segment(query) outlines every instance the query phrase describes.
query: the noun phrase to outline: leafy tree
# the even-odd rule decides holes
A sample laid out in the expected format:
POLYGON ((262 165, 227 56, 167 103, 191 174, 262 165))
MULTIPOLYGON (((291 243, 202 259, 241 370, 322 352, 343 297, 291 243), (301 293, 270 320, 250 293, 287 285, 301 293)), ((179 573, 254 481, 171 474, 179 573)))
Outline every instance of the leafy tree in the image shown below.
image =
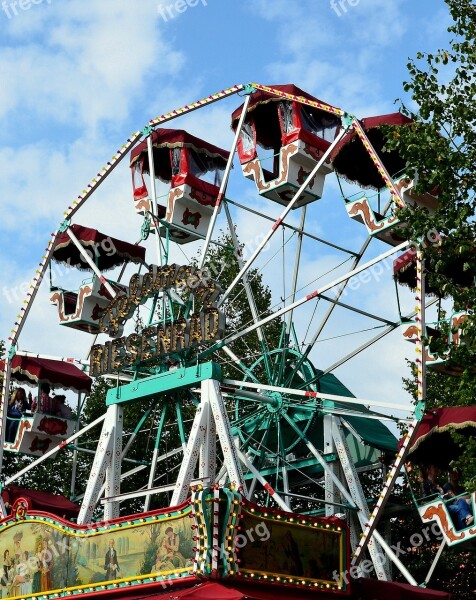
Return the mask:
MULTIPOLYGON (((452 36, 450 48, 427 54, 418 52, 417 61, 411 60, 408 65, 410 79, 403 86, 419 109, 415 111, 403 105, 401 110, 415 122, 411 125, 388 130, 387 149, 397 149, 407 162, 407 175, 418 178, 417 191, 437 193, 440 208, 432 215, 422 207, 407 207, 398 214, 406 224, 409 239, 417 240, 426 239, 428 232, 436 229, 442 236, 440 243, 427 245, 423 250, 428 272, 428 282, 444 296, 452 296, 455 311, 467 311, 468 317, 463 330, 467 341, 474 341, 476 333, 475 305, 476 291, 474 280, 476 273, 476 258, 474 244, 476 237, 476 198, 476 74, 476 7, 472 0, 445 0, 455 23, 448 29, 452 36)), ((461 366, 464 374, 456 386, 453 403, 464 403, 467 396, 466 387, 473 385, 476 348, 473 343, 451 348, 450 361, 461 366)))
MULTIPOLYGON (((428 284, 442 296, 452 299, 454 311, 465 311, 468 316, 463 327, 464 343, 450 347, 448 363, 459 376, 451 376, 429 370, 427 380, 427 408, 473 405, 476 394, 476 347, 474 343, 476 332, 475 302, 476 298, 475 274, 476 200, 476 7, 473 0, 445 0, 453 20, 450 28, 451 40, 448 48, 429 53, 420 52, 408 65, 409 78, 403 89, 411 95, 413 109, 402 103, 401 111, 413 120, 413 124, 387 130, 387 150, 397 150, 406 161, 406 173, 417 181, 416 191, 438 195, 439 207, 434 215, 419 207, 408 207, 398 212, 401 221, 406 223, 406 236, 413 240, 428 240, 428 232, 436 229, 441 235, 440 243, 422 246, 428 284)), ((432 588, 449 590, 462 599, 473 597, 476 581, 472 567, 472 553, 466 548, 457 547, 444 551, 430 584, 432 588)), ((422 582, 439 547, 433 538, 401 558, 418 581, 422 582)), ((461 446, 461 459, 457 461, 468 489, 476 489, 476 443, 454 433, 461 446)), ((399 532, 399 540, 421 530, 422 524, 415 512, 397 518, 394 529, 399 532)), ((412 364, 412 376, 404 380, 404 387, 416 397, 416 367, 412 364)), ((396 491, 402 503, 411 505, 412 500, 407 486, 396 491)), ((446 351, 443 341, 431 340, 431 350, 441 354, 446 351)), ((415 490, 419 489, 418 477, 414 471, 410 476, 415 490)), ((441 323, 440 333, 449 333, 448 326, 441 323)))

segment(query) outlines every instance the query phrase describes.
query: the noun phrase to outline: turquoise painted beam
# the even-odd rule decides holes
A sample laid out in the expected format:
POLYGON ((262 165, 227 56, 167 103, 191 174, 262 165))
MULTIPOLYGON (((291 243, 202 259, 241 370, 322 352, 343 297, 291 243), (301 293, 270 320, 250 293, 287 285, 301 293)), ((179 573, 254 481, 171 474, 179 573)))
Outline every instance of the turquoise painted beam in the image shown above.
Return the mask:
POLYGON ((222 370, 219 364, 211 362, 207 362, 186 368, 181 368, 134 381, 128 384, 109 390, 106 399, 106 405, 123 404, 151 399, 174 390, 189 388, 195 386, 204 380, 211 379, 222 381, 222 370))

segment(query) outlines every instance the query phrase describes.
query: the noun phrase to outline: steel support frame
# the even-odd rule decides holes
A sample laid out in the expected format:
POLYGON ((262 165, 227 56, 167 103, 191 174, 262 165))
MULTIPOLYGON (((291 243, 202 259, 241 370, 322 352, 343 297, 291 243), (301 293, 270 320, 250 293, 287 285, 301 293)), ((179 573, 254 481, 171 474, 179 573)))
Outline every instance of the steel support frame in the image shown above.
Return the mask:
MULTIPOLYGON (((345 135, 348 131, 348 127, 343 127, 335 139, 311 171, 279 217, 265 235, 263 239, 248 260, 241 269, 222 296, 216 307, 219 307, 223 304, 237 284, 249 270, 262 250, 267 244, 279 227, 282 221, 286 218, 309 184, 316 175, 321 166, 327 161, 335 147, 345 135)), ((291 305, 289 310, 292 310, 293 303, 291 305)))
MULTIPOLYGON (((120 471, 122 451, 122 432, 123 410, 119 405, 113 405, 108 407, 104 420, 91 471, 77 522, 81 525, 90 523, 95 509, 98 503, 101 489, 104 481, 106 496, 113 496, 120 492, 120 471)), ((109 515, 109 519, 119 516, 118 510, 119 504, 111 501, 105 505, 104 516, 109 515)))
POLYGON ((171 502, 174 506, 179 504, 187 498, 197 463, 199 459, 199 470, 200 476, 210 481, 214 482, 216 478, 216 438, 218 438, 224 456, 224 465, 230 481, 246 496, 246 486, 241 467, 222 396, 220 390, 220 382, 211 379, 201 381, 201 401, 197 409, 180 469, 171 502))
MULTIPOLYGON (((409 583, 416 586, 417 582, 412 576, 378 531, 374 528, 369 532, 369 524, 370 518, 369 511, 357 472, 351 458, 349 449, 344 435, 342 423, 340 419, 333 417, 333 422, 332 431, 337 450, 349 488, 356 503, 361 510, 357 513, 362 530, 373 562, 378 579, 389 579, 389 567, 388 562, 382 565, 382 560, 383 554, 378 552, 379 546, 388 558, 392 561, 409 583)), ((361 549, 360 542, 355 550, 361 549)))
MULTIPOLYGON (((340 419, 331 416, 331 427, 332 435, 336 449, 350 493, 355 504, 359 509, 357 515, 363 532, 369 519, 369 511, 363 490, 352 460, 340 419)), ((368 546, 370 556, 372 560, 378 579, 386 581, 390 579, 387 560, 383 565, 381 558, 383 554, 379 546, 375 541, 371 539, 368 546)))
MULTIPOLYGON (((242 337, 273 320, 278 318, 292 310, 310 301, 319 297, 322 293, 326 292, 334 287, 371 267, 379 262, 408 247, 409 242, 405 241, 364 264, 326 284, 319 290, 313 292, 278 310, 272 314, 249 326, 240 331, 229 336, 199 354, 200 359, 205 357, 236 340, 242 337)), ((224 297, 223 295, 218 305, 223 304, 224 297)), ((245 265, 244 269, 249 265, 251 258, 245 265)), ((231 286, 227 289, 231 290, 231 286)))
MULTIPOLYGON (((339 479, 339 463, 334 459, 331 463, 326 461, 329 469, 332 474, 331 477, 328 471, 324 471, 325 493, 325 498, 326 502, 325 507, 325 515, 328 517, 335 514, 335 505, 338 503, 340 499, 334 482, 335 478, 339 479)), ((334 441, 332 434, 332 415, 325 414, 323 418, 324 444, 324 456, 337 454, 334 441)))

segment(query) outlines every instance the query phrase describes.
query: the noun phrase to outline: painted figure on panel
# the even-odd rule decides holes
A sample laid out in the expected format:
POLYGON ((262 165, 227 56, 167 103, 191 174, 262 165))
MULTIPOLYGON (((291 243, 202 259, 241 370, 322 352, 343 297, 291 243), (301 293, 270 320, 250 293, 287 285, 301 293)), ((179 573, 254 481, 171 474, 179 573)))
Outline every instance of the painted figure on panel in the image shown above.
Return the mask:
POLYGON ((117 556, 117 552, 115 548, 115 542, 112 538, 109 543, 109 548, 106 554, 104 568, 106 572, 105 581, 116 579, 120 577, 120 569, 117 556))

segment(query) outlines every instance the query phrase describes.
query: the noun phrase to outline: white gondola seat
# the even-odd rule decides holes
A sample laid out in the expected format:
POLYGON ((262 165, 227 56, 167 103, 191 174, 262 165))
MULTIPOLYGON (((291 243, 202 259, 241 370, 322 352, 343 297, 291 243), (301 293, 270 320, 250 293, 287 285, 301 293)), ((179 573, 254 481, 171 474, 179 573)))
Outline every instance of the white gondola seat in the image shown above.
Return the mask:
POLYGON ((4 443, 4 450, 37 456, 42 456, 48 451, 58 446, 75 432, 76 421, 54 416, 43 414, 45 413, 36 412, 20 417, 17 431, 14 441, 4 443))
MULTIPOLYGON (((282 205, 287 206, 335 138, 340 125, 339 117, 314 107, 292 100, 284 99, 263 90, 253 93, 238 143, 238 152, 243 174, 256 183, 259 194, 282 205), (271 169, 265 167, 266 160, 258 155, 263 150, 273 151, 271 169)), ((329 162, 325 162, 321 167, 293 206, 298 208, 322 197, 325 177, 333 170, 329 162)), ((274 88, 285 93, 303 97, 311 101, 320 101, 293 85, 275 85, 274 88)), ((232 127, 236 130, 242 110, 241 106, 232 114, 232 127)))
MULTIPOLYGON (((111 297, 97 276, 93 276, 92 280, 87 281, 81 285, 78 291, 69 291, 58 288, 53 290, 50 299, 52 304, 57 305, 60 324, 72 328, 94 334, 99 333, 99 321, 103 309, 111 302, 111 297)), ((125 292, 128 287, 112 281, 108 281, 117 292, 125 292)))
MULTIPOLYGON (((219 205, 219 190, 229 153, 182 130, 158 129, 151 134, 154 160, 155 187, 158 200, 156 215, 162 222, 160 229, 160 236, 169 235, 171 239, 182 244, 205 238, 215 206, 219 205), (159 191, 165 184, 167 188, 163 196, 159 191)), ((150 173, 147 142, 143 141, 131 153, 131 165, 135 209, 138 214, 152 216, 150 186, 143 175, 150 173)), ((153 221, 151 229, 156 229, 153 221)))

